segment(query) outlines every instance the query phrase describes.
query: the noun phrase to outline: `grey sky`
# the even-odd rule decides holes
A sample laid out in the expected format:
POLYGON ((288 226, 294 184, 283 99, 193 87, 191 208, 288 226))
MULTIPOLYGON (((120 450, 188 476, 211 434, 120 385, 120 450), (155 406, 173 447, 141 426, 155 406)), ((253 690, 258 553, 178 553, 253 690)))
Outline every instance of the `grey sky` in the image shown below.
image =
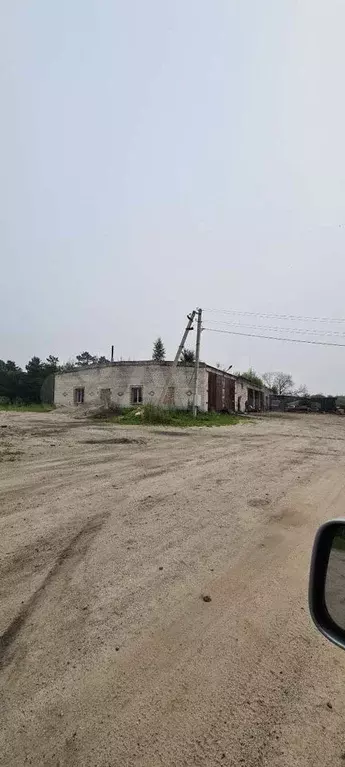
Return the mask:
MULTIPOLYGON (((175 0, 132 0, 123 3, 115 0, 3 1, 0 12, 1 171, 0 186, 1 307, 2 311, 0 358, 12 358, 22 365, 33 353, 43 357, 52 352, 64 360, 85 349, 106 355, 114 342, 117 356, 140 358, 150 356, 154 337, 162 335, 169 356, 173 356, 184 326, 186 312, 196 305, 262 312, 345 317, 344 285, 345 269, 345 111, 343 94, 345 5, 343 0, 175 0)), ((321 348, 203 332, 202 357, 211 363, 234 364, 234 369, 285 370, 315 391, 345 392, 345 349, 321 348)), ((296 327, 314 327, 313 323, 297 323, 296 327)), ((345 324, 332 327, 345 333, 345 324)))

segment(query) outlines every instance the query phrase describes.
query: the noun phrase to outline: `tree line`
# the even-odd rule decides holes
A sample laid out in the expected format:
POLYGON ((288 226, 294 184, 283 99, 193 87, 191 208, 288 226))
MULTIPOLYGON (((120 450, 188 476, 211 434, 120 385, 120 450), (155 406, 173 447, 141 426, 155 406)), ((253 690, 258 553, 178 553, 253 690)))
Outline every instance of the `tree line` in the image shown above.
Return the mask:
MULTIPOLYGON (((92 355, 89 351, 84 351, 66 363, 60 363, 58 357, 50 354, 44 362, 38 356, 33 356, 22 370, 13 360, 0 361, 0 402, 5 403, 21 402, 26 403, 52 402, 54 393, 54 374, 61 372, 67 372, 77 367, 81 368, 97 364, 110 364, 110 360, 103 356, 92 355)), ((307 397, 308 391, 305 385, 295 387, 291 374, 282 372, 266 372, 260 376, 251 368, 243 373, 234 373, 248 379, 256 386, 266 385, 276 394, 290 394, 307 397)), ((153 344, 152 361, 163 362, 165 358, 165 348, 162 340, 159 336, 153 344)), ((181 355, 180 364, 190 365, 195 363, 195 352, 191 349, 184 349, 181 355)))
MULTIPOLYGON (((79 367, 80 368, 96 365, 110 364, 110 360, 104 356, 93 355, 87 351, 83 351, 74 358, 62 364, 57 356, 49 355, 44 361, 35 355, 30 359, 23 369, 12 360, 5 361, 0 359, 0 403, 5 404, 22 403, 27 404, 45 402, 53 402, 54 396, 54 374, 61 372, 67 372, 79 367)), ((165 349, 161 339, 157 339, 154 344, 152 359, 159 362, 165 360, 165 349)), ((194 363, 194 354, 193 350, 184 349, 181 356, 181 363, 190 364, 194 363)))
POLYGON ((37 356, 32 357, 23 369, 11 360, 0 360, 0 403, 26 403, 53 402, 54 390, 54 377, 56 373, 72 370, 76 367, 83 367, 93 364, 105 364, 109 362, 104 356, 98 357, 85 351, 76 356, 76 360, 70 360, 66 363, 60 363, 58 357, 50 354, 44 362, 37 356))
MULTIPOLYGON (((3 403, 12 403, 16 402, 31 403, 39 403, 41 400, 41 391, 46 381, 51 381, 51 388, 53 393, 53 374, 57 371, 59 366, 57 357, 50 355, 44 362, 35 356, 30 359, 24 370, 11 360, 4 361, 0 359, 0 401, 3 403)), ((49 386, 47 382, 47 397, 46 402, 50 401, 49 396, 49 386)))

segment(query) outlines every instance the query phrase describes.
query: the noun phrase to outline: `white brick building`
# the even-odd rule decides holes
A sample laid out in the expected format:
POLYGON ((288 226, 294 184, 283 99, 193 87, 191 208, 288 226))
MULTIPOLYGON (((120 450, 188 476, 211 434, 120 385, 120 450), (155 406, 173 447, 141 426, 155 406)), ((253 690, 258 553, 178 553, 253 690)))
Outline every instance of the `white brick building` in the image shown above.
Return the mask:
MULTIPOLYGON (((70 372, 55 375, 54 404, 59 407, 114 405, 125 407, 138 404, 151 404, 187 409, 192 407, 194 379, 194 366, 179 364, 176 368, 169 362, 158 363, 151 361, 116 362, 105 365, 95 365, 75 368, 70 372)), ((258 409, 265 409, 265 395, 259 387, 254 387, 245 379, 239 378, 200 362, 198 382, 197 403, 201 411, 213 410, 244 411, 247 401, 258 409)))
POLYGON ((240 376, 235 376, 235 410, 239 412, 244 412, 248 409, 252 409, 256 411, 266 411, 270 409, 271 390, 264 386, 262 388, 253 384, 250 379, 240 376))

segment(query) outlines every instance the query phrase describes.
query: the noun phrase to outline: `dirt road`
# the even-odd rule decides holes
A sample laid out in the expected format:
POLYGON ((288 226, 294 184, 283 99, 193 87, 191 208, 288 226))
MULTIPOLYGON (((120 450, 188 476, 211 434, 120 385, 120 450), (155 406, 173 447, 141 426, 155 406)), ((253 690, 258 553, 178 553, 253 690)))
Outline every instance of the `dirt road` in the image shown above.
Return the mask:
POLYGON ((284 767, 345 764, 345 653, 331 646, 312 627, 307 608, 307 579, 312 538, 319 523, 331 516, 345 514, 345 419, 312 415, 262 420, 223 429, 175 431, 93 425, 58 414, 0 414, 0 610, 1 655, 0 764, 54 767, 166 767, 232 765, 284 767))

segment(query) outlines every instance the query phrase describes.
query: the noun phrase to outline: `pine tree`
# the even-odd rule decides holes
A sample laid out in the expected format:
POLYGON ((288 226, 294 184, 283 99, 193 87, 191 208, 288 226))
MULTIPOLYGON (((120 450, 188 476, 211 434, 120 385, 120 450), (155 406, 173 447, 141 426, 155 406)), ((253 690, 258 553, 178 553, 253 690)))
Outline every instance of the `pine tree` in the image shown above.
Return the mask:
POLYGON ((180 362, 186 365, 191 365, 195 363, 195 354, 194 350, 185 348, 182 352, 180 362))
POLYGON ((165 349, 161 337, 158 337, 156 341, 154 343, 152 356, 152 360, 157 361, 155 362, 160 362, 164 361, 165 357, 165 349))
POLYGON ((76 356, 76 366, 83 367, 85 367, 96 363, 97 361, 97 357, 92 355, 87 351, 85 351, 80 354, 76 356))

